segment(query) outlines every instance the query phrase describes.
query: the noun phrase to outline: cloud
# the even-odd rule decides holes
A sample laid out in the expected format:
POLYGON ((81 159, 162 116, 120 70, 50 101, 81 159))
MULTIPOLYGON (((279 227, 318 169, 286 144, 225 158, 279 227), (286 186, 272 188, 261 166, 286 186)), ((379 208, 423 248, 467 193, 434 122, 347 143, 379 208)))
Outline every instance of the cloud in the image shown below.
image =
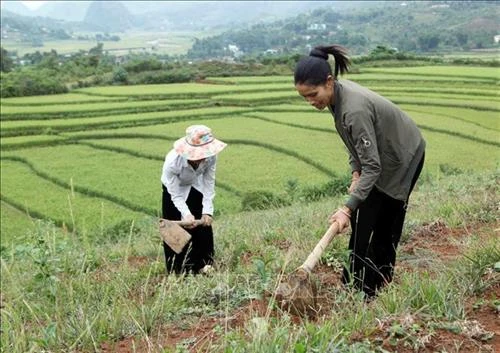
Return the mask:
POLYGON ((32 0, 30 1, 21 1, 21 3, 27 7, 32 10, 39 8, 42 5, 48 1, 38 1, 32 0))

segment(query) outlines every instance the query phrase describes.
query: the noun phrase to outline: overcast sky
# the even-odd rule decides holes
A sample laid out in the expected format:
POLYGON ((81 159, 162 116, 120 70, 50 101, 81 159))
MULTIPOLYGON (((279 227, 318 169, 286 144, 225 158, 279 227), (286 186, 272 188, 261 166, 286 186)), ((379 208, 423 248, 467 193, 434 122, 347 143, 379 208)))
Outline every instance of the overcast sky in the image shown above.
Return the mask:
POLYGON ((30 0, 32 1, 21 1, 23 4, 24 5, 31 9, 35 9, 42 5, 42 4, 46 2, 47 1, 30 0))

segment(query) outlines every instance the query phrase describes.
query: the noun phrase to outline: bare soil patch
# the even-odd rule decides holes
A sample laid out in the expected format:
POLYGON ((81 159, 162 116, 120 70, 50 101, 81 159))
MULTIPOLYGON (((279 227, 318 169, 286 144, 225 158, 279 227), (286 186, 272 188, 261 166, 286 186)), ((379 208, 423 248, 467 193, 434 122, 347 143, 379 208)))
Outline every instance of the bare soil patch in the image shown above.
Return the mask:
MULTIPOLYGON (((390 352, 407 353, 430 353, 443 351, 468 353, 473 352, 484 353, 500 352, 500 274, 492 272, 484 276, 496 277, 495 284, 479 294, 467 300, 466 305, 466 319, 455 323, 448 329, 440 328, 432 332, 413 332, 413 339, 402 339, 409 330, 409 324, 404 322, 406 318, 395 318, 379 328, 372 338, 380 342, 380 346, 390 352), (392 331, 390 326, 394 327, 394 323, 408 330, 399 336, 392 331)), ((464 228, 450 228, 440 221, 436 221, 422 226, 414 233, 408 242, 401 245, 403 253, 413 255, 428 252, 444 261, 450 261, 462 255, 462 249, 461 245, 470 235, 475 235, 485 239, 500 232, 500 223, 484 224, 477 224, 464 228)), ((413 268, 404 262, 397 265, 407 271, 417 271, 423 268, 413 268)), ((422 324, 426 324, 416 321, 410 324, 422 324)))

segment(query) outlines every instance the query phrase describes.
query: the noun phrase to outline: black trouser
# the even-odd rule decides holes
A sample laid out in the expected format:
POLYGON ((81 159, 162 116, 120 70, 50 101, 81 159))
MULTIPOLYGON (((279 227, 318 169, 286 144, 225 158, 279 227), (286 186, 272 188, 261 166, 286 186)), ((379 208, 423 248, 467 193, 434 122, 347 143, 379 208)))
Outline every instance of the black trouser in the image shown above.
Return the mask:
MULTIPOLYGON (((394 267, 396 259, 396 250, 401 237, 406 211, 407 202, 394 199, 374 187, 369 195, 353 214, 351 218, 351 224, 352 232, 349 243, 350 256, 349 261, 350 269, 344 268, 342 278, 344 283, 349 283, 352 277, 354 286, 365 293, 369 297, 374 296, 377 290, 386 284, 392 281, 394 267)), ((423 156, 412 179, 410 194, 423 168, 424 158, 423 156)))
MULTIPOLYGON (((214 248, 213 231, 211 226, 199 226, 192 229, 186 229, 192 236, 191 240, 186 246, 181 253, 177 254, 164 242, 163 243, 167 272, 170 273, 173 271, 178 274, 185 272, 189 272, 198 273, 205 265, 213 263, 214 248)), ((171 197, 164 185, 162 185, 163 192, 162 195, 162 213, 164 219, 173 220, 181 220, 181 214, 172 202, 171 197)), ((186 202, 191 212, 196 219, 200 219, 202 215, 202 205, 203 195, 192 187, 186 202)))

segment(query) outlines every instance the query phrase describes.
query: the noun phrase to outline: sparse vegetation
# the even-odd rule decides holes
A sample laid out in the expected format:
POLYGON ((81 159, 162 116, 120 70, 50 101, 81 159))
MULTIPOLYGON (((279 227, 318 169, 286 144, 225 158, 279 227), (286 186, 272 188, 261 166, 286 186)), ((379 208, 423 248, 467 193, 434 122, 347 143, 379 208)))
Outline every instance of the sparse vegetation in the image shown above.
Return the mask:
MULTIPOLYGON (((266 293, 271 292, 279 280, 281 271, 291 271, 305 258, 324 228, 324 220, 338 199, 330 199, 306 206, 297 204, 276 210, 253 212, 225 217, 217 223, 217 272, 211 277, 166 277, 154 219, 146 219, 141 223, 124 223, 120 237, 101 236, 81 228, 68 234, 48 222, 36 222, 35 227, 16 241, 16 246, 2 248, 2 349, 12 352, 41 351, 95 351, 133 339, 137 351, 166 352, 201 351, 224 352, 290 352, 324 351, 335 347, 343 352, 392 351, 391 347, 411 347, 417 350, 426 347, 440 329, 454 334, 456 340, 466 347, 472 340, 479 347, 492 341, 493 335, 483 324, 476 324, 476 332, 471 334, 472 324, 467 299, 477 295, 484 300, 475 306, 486 306, 494 297, 484 296, 499 287, 500 278, 493 266, 500 260, 500 254, 494 230, 497 198, 491 195, 493 190, 498 191, 498 176, 486 173, 438 179, 420 186, 413 196, 409 221, 414 226, 400 250, 401 266, 396 271, 396 282, 382 292, 377 300, 368 305, 358 295, 329 282, 322 282, 322 276, 339 277, 338 267, 323 267, 316 273, 320 286, 322 310, 317 318, 303 321, 286 312, 282 312, 266 293), (435 232, 428 235, 429 253, 413 256, 409 246, 426 235, 418 233, 425 223, 437 221, 457 231, 453 237, 435 232), (459 253, 448 259, 449 254, 432 247, 433 237, 448 244, 461 242, 459 253), (453 203, 459 214, 453 215, 440 212, 440 204, 453 203), (192 336, 181 335, 183 329, 192 336), (281 250, 278 244, 289 244, 281 250)), ((343 260, 339 251, 346 247, 346 236, 339 236, 332 245, 333 250, 324 256, 324 264, 343 260)))

